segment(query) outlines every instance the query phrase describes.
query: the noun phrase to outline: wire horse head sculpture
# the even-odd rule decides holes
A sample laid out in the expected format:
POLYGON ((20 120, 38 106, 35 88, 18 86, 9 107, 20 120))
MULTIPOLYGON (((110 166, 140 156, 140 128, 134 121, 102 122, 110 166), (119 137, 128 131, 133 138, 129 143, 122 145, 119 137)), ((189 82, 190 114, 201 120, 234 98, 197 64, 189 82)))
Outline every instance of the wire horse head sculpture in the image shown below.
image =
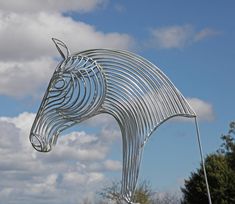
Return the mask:
POLYGON ((121 129, 123 146, 123 162, 121 194, 126 202, 131 203, 137 182, 142 154, 145 144, 155 129, 167 120, 173 117, 178 116, 190 117, 196 119, 196 114, 182 95, 164 73, 153 64, 141 57, 137 55, 127 51, 104 49, 96 49, 79 52, 74 54, 70 54, 69 50, 63 42, 54 38, 53 40, 58 50, 63 59, 57 67, 51 79, 33 124, 30 135, 30 140, 34 148, 39 151, 44 152, 50 151, 55 144, 60 133, 64 130, 78 123, 101 113, 106 113, 112 115, 118 123, 121 129))

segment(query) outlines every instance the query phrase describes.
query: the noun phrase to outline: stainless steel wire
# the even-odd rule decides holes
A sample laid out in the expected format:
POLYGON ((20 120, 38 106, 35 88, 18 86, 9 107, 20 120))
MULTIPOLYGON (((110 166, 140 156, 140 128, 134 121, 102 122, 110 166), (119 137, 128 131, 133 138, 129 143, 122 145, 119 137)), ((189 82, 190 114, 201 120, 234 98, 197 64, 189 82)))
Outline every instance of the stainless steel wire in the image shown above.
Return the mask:
POLYGON ((208 198, 208 200, 209 204, 212 204, 212 202, 211 198, 209 185, 207 175, 205 163, 204 159, 202 146, 201 141, 199 128, 198 123, 196 117, 195 118, 195 124, 197 136, 199 148, 201 159, 202 167, 205 179, 206 187, 208 198))
POLYGON ((154 65, 145 59, 137 55, 127 51, 104 49, 93 49, 71 54, 65 44, 57 39, 53 39, 59 52, 63 59, 56 69, 52 77, 32 127, 30 136, 30 140, 35 149, 39 151, 49 151, 55 143, 60 132, 80 122, 100 113, 106 113, 112 115, 117 121, 121 129, 123 145, 123 159, 122 182, 121 192, 125 200, 129 203, 131 203, 137 182, 142 154, 144 146, 155 129, 167 120, 175 116, 196 117, 195 113, 183 96, 163 72, 154 65))

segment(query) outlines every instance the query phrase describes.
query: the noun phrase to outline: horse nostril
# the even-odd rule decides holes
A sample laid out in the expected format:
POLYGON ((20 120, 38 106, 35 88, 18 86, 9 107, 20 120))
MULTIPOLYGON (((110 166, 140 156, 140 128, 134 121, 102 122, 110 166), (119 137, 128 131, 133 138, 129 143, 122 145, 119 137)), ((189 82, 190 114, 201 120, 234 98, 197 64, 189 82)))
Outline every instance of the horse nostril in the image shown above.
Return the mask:
POLYGON ((43 150, 43 146, 42 143, 38 137, 39 136, 37 136, 33 133, 31 133, 30 137, 30 141, 32 145, 36 150, 41 152, 43 150))
POLYGON ((41 137, 36 134, 32 133, 31 132, 30 139, 32 145, 37 151, 42 152, 47 152, 51 151, 51 145, 46 143, 42 138, 41 140, 41 137))

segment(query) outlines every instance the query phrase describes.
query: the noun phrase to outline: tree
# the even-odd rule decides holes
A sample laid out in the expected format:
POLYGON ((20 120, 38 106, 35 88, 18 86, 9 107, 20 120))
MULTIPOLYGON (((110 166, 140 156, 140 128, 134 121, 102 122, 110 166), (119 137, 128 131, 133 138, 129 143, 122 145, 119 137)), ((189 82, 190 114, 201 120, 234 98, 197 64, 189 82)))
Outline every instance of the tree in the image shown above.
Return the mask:
MULTIPOLYGON (((207 173, 208 180, 210 187, 211 197, 213 204, 228 204, 235 203, 235 171, 234 167, 235 155, 235 145, 234 138, 231 136, 235 134, 235 122, 230 123, 230 128, 227 135, 222 135, 221 138, 223 142, 220 148, 217 152, 206 157, 205 162, 207 173)), ((182 189, 183 197, 182 204, 208 204, 208 199, 207 194, 202 165, 201 165, 199 169, 192 173, 188 180, 185 180, 185 185, 182 189)))
POLYGON ((223 141, 223 142, 220 149, 218 151, 219 153, 224 154, 230 164, 231 168, 235 171, 235 138, 232 136, 235 136, 235 121, 232 121, 229 126, 229 130, 227 134, 226 135, 222 135, 221 138, 223 141))
POLYGON ((137 203, 144 204, 149 204, 153 203, 152 198, 153 192, 149 183, 145 181, 141 183, 140 184, 137 188, 135 192, 133 201, 137 203))
MULTIPOLYGON (((134 195, 133 198, 133 202, 144 204, 151 204, 154 202, 151 200, 153 192, 150 185, 148 182, 144 181, 145 182, 142 182, 138 185, 134 195)), ((111 200, 116 204, 122 204, 124 203, 122 197, 120 189, 120 182, 113 182, 112 185, 105 188, 99 193, 103 199, 107 200, 111 200)))
POLYGON ((122 203, 122 199, 120 191, 120 183, 118 182, 112 182, 111 186, 106 187, 101 190, 101 192, 99 192, 99 195, 105 200, 111 200, 115 202, 115 204, 120 204, 122 203))
MULTIPOLYGON (((212 201, 215 204, 226 204, 235 203, 235 174, 232 170, 229 164, 224 155, 220 154, 214 154, 207 156, 205 162, 210 189, 212 201)), ((183 194, 183 204, 208 204, 208 200, 205 181, 203 171, 201 166, 195 173, 192 173, 189 179, 185 181, 185 186, 182 190, 183 194)))
MULTIPOLYGON (((143 181, 138 185, 133 198, 133 202, 143 204, 179 204, 180 202, 180 198, 176 194, 168 192, 163 193, 159 193, 153 192, 153 191, 149 182, 143 181)), ((103 199, 104 204, 108 200, 113 202, 111 203, 118 204, 126 204, 122 199, 122 197, 120 191, 120 182, 114 182, 111 184, 112 185, 105 188, 99 193, 103 199)))

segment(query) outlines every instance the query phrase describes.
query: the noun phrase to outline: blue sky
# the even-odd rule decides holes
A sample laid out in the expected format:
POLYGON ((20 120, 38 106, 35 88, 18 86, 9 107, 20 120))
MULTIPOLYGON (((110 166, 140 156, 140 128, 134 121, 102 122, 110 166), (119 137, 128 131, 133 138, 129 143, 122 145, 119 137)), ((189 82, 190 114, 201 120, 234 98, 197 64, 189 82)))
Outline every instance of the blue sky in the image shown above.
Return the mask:
MULTIPOLYGON (((130 50, 144 57, 155 64, 165 73, 188 100, 198 115, 203 145, 204 153, 208 154, 216 151, 221 143, 220 135, 227 132, 229 122, 235 119, 234 102, 235 48, 234 1, 153 1, 125 1, 97 0, 59 1, 51 0, 44 4, 34 0, 23 0, 17 1, 9 0, 0 2, 0 131, 0 201, 6 203, 32 203, 49 203, 80 203, 86 197, 92 199, 99 188, 112 180, 121 180, 121 135, 118 127, 114 120, 106 115, 102 115, 77 126, 77 127, 65 132, 52 152, 45 154, 35 152, 28 140, 29 131, 46 87, 58 61, 59 56, 50 38, 55 37, 65 41, 71 51, 75 52, 91 48, 110 48, 130 50)), ((146 146, 141 167, 140 180, 149 180, 155 191, 163 192, 168 191, 178 191, 183 182, 199 165, 200 160, 194 124, 189 121, 174 119, 165 123, 155 132, 146 146)))

